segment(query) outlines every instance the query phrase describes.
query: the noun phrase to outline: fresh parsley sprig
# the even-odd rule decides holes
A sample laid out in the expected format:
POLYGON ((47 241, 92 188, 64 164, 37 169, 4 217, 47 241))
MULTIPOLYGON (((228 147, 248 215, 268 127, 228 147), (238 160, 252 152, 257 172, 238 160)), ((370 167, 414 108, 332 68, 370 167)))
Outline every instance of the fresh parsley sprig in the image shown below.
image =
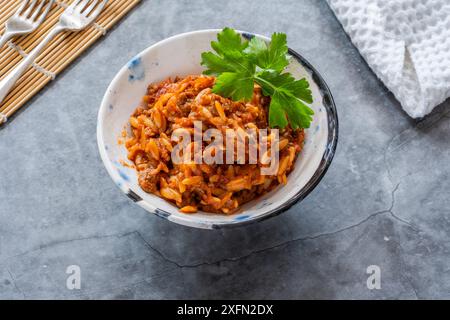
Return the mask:
POLYGON ((263 94, 272 98, 269 108, 269 127, 285 128, 289 123, 293 129, 302 128, 309 128, 314 112, 305 103, 311 104, 313 100, 308 81, 304 78, 297 81, 289 72, 282 73, 289 63, 286 35, 282 33, 273 33, 270 44, 254 36, 250 41, 242 40, 241 36, 234 30, 230 28, 225 28, 218 34, 217 41, 211 42, 211 47, 215 52, 202 52, 202 63, 206 68, 204 74, 213 75, 217 77, 213 92, 235 100, 250 100, 253 94, 254 82, 261 86, 263 94))

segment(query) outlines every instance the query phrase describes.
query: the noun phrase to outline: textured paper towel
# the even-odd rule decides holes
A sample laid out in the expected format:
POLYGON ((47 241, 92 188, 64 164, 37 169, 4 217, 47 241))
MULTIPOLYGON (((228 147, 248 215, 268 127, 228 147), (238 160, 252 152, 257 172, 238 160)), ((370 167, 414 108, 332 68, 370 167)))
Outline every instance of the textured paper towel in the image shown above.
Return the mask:
POLYGON ((407 113, 414 118, 422 117, 431 112, 434 107, 450 96, 450 0, 327 0, 346 31, 369 65, 377 75, 393 93, 400 102, 407 113))

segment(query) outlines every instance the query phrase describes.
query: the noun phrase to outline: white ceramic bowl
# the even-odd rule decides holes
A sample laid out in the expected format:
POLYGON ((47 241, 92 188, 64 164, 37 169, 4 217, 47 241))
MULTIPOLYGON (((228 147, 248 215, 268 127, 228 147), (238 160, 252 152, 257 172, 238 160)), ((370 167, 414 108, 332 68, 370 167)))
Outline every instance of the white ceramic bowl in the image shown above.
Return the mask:
MULTIPOLYGON (((278 187, 271 192, 242 206, 237 213, 230 216, 200 212, 193 214, 184 214, 179 212, 176 206, 154 195, 145 192, 139 187, 135 170, 122 165, 121 160, 127 160, 127 152, 125 147, 118 143, 118 139, 131 114, 140 103, 141 99, 150 83, 158 82, 170 77, 199 74, 203 71, 200 61, 202 52, 211 51, 210 42, 216 39, 217 33, 221 30, 202 30, 177 35, 159 42, 140 53, 118 72, 106 92, 98 114, 97 135, 99 150, 106 169, 113 180, 131 199, 148 211, 174 222, 193 227, 209 229, 240 225, 261 220, 281 213, 306 196, 321 180, 332 160, 336 148, 338 132, 338 122, 336 110, 330 91, 321 77, 307 61, 294 51, 290 50, 292 58, 288 70, 297 78, 306 77, 310 84, 314 101, 312 108, 315 112, 314 119, 306 134, 305 146, 298 158, 294 169, 288 177, 287 185, 278 187)), ((242 36, 248 39, 254 35, 240 31, 242 36)), ((268 38, 255 35, 269 42, 268 38)))

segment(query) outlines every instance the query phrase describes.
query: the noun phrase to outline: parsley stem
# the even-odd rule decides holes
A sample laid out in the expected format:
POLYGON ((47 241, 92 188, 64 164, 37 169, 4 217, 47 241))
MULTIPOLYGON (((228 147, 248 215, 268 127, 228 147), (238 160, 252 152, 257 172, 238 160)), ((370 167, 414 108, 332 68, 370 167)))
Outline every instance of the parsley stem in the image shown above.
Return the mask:
POLYGON ((273 91, 271 94, 272 94, 278 89, 269 82, 262 78, 257 75, 255 75, 254 78, 257 83, 261 85, 261 83, 262 83, 270 87, 273 91))

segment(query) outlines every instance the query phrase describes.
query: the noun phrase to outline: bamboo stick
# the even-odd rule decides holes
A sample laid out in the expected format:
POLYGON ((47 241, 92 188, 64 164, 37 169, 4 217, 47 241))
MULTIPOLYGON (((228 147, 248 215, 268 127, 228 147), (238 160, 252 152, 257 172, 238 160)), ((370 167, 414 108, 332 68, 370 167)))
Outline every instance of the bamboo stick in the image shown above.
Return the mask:
MULTIPOLYGON (((0 113, 6 117, 10 117, 34 95, 38 92, 48 83, 52 80, 48 73, 57 75, 91 45, 103 35, 102 29, 107 31, 119 20, 136 5, 141 1, 139 0, 118 0, 114 1, 110 1, 96 22, 96 26, 91 26, 86 29, 79 32, 65 33, 58 35, 42 52, 34 63, 47 72, 44 73, 39 71, 34 67, 30 67, 20 79, 17 84, 5 99, 0 106, 0 113)), ((12 41, 26 54, 32 50, 54 26, 58 21, 60 15, 64 9, 61 5, 55 4, 43 25, 37 30, 28 36, 20 37, 12 41)), ((11 48, 0 48, 0 80, 17 65, 23 58, 17 51, 11 48)), ((0 1, 0 23, 3 29, 4 22, 15 13, 20 2, 5 0, 7 1, 0 1)), ((57 1, 69 5, 71 1, 57 1)))
MULTIPOLYGON (((74 41, 67 41, 67 43, 72 42, 67 50, 71 51, 75 49, 75 47, 79 48, 80 53, 88 46, 94 41, 102 36, 97 29, 90 27, 90 29, 85 30, 79 37, 75 37, 74 41)), ((46 57, 41 60, 37 59, 38 63, 48 70, 55 72, 52 63, 53 63, 57 66, 68 63, 69 61, 61 58, 66 54, 66 50, 59 49, 55 54, 57 59, 51 59, 50 57, 46 57), (51 62, 50 64, 46 64, 47 60, 51 62)), ((110 20, 117 18, 111 15, 110 20)), ((109 22, 107 19, 105 22, 109 22)))
MULTIPOLYGON (((60 14, 62 13, 63 9, 59 9, 54 12, 47 17, 47 22, 37 30, 26 37, 26 36, 19 37, 14 43, 19 46, 26 52, 30 52, 32 48, 36 47, 42 40, 44 35, 57 23, 60 14)), ((3 70, 3 68, 9 68, 8 70, 12 68, 17 64, 21 57, 16 57, 12 60, 7 59, 10 57, 6 56, 5 57, 7 64, 3 63, 0 63, 0 70, 3 70)), ((55 7, 51 10, 53 10, 58 7, 55 7)))
POLYGON ((7 19, 11 14, 11 12, 15 12, 19 6, 20 4, 20 2, 16 1, 3 1, 1 5, 2 5, 2 9, 4 7, 5 9, 0 12, 0 21, 5 22, 7 19))

